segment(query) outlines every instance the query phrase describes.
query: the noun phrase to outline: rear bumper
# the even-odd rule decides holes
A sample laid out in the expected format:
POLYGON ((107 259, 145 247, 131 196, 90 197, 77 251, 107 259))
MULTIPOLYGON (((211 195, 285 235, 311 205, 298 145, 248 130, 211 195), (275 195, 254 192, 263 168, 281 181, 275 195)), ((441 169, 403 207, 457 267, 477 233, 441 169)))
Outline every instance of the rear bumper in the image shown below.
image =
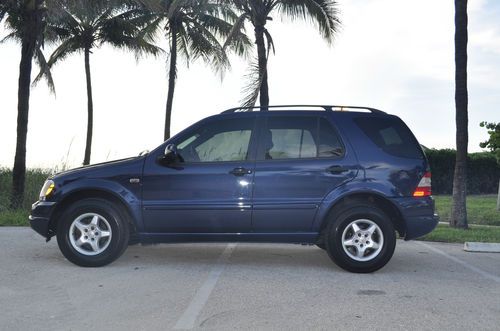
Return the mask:
POLYGON ((436 213, 432 216, 410 217, 406 219, 406 229, 405 240, 410 240, 418 238, 423 236, 433 231, 437 225, 439 221, 439 217, 436 213))
POLYGON ((53 236, 49 227, 50 223, 50 215, 51 215, 56 203, 54 202, 38 201, 32 205, 32 209, 29 218, 30 225, 32 229, 44 237, 48 239, 53 236))
POLYGON ((435 212, 434 199, 431 197, 423 197, 419 198, 415 197, 405 197, 403 198, 397 198, 391 199, 392 201, 398 208, 401 213, 405 226, 405 240, 412 240, 423 236, 433 231, 439 221, 439 217, 435 212))

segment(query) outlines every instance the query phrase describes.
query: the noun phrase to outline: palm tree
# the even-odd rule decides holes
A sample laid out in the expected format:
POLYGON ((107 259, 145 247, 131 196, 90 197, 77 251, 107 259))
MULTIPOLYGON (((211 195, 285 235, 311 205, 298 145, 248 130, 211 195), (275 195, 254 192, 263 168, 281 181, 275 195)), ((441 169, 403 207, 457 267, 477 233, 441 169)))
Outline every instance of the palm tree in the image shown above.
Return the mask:
MULTIPOLYGON (((51 28, 56 31, 60 40, 60 45, 55 49, 48 62, 49 68, 73 53, 83 52, 86 78, 88 115, 86 145, 83 164, 87 166, 90 162, 93 130, 93 105, 90 63, 90 56, 93 49, 104 44, 109 44, 118 48, 124 48, 134 51, 137 58, 145 54, 156 55, 162 50, 151 43, 151 39, 141 31, 147 25, 148 19, 141 8, 127 4, 122 1, 102 0, 90 2, 86 0, 67 0, 62 2, 62 9, 60 15, 53 15, 48 22, 51 28)), ((44 72, 39 73, 37 80, 43 76, 44 72)))
POLYGON ((244 33, 244 28, 241 27, 233 31, 233 25, 237 18, 233 10, 226 5, 209 0, 142 0, 149 8, 154 19, 150 25, 144 30, 145 34, 152 37, 160 31, 164 32, 169 44, 169 51, 168 92, 167 97, 164 136, 165 141, 170 137, 171 118, 177 72, 178 57, 181 56, 189 63, 200 58, 207 63, 217 72, 222 72, 229 67, 229 61, 220 41, 226 39, 232 31, 234 40, 229 47, 240 55, 244 55, 250 42, 244 33))
POLYGON ((468 102, 467 79, 467 53, 468 31, 467 0, 455 0, 455 81, 456 127, 456 140, 457 148, 453 187, 453 200, 452 211, 450 221, 450 226, 464 229, 468 228, 466 202, 466 185, 467 175, 466 171, 467 165, 468 133, 468 102))
MULTIPOLYGON (((275 12, 282 16, 287 17, 293 20, 302 19, 310 21, 314 23, 318 29, 322 37, 329 43, 333 42, 334 37, 340 26, 336 1, 332 0, 222 0, 223 2, 232 4, 241 14, 234 25, 234 31, 238 31, 248 20, 253 25, 255 34, 255 42, 257 46, 257 63, 252 64, 249 84, 244 90, 246 95, 243 101, 243 106, 253 106, 260 94, 260 106, 265 107, 269 105, 268 71, 267 70, 268 58, 271 48, 274 52, 274 44, 272 36, 266 28, 267 21, 272 19, 270 15, 275 12)), ((226 42, 226 45, 233 43, 233 34, 230 34, 226 42)))
POLYGON ((2 41, 11 39, 21 42, 21 59, 19 67, 18 94, 18 109, 16 150, 13 171, 13 176, 11 200, 11 208, 20 208, 24 199, 24 189, 26 170, 26 146, 28 126, 30 89, 32 64, 34 58, 46 74, 45 76, 48 80, 49 86, 53 86, 49 70, 47 70, 46 63, 42 50, 44 42, 45 21, 47 8, 45 0, 2 0, 0 3, 0 23, 5 18, 7 28, 10 32, 2 41))

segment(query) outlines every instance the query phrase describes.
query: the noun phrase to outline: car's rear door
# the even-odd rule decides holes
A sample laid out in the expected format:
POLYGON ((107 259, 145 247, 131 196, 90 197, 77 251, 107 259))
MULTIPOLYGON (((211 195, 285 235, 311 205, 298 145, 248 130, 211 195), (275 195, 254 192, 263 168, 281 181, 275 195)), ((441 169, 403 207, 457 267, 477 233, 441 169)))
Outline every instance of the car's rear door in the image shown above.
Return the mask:
POLYGON ((160 233, 230 233, 251 232, 251 204, 253 185, 255 149, 254 145, 256 116, 252 114, 239 114, 239 116, 222 116, 211 119, 169 142, 176 144, 184 161, 166 167, 156 161, 161 152, 149 156, 145 165, 143 181, 143 218, 147 232, 160 233))
POLYGON ((355 156, 346 152, 344 144, 327 116, 317 112, 310 114, 299 114, 291 112, 267 112, 261 115, 261 128, 259 136, 259 145, 255 170, 254 207, 252 222, 252 227, 255 232, 266 233, 272 233, 306 232, 310 231, 317 209, 327 194, 340 185, 356 177, 357 171, 355 156))

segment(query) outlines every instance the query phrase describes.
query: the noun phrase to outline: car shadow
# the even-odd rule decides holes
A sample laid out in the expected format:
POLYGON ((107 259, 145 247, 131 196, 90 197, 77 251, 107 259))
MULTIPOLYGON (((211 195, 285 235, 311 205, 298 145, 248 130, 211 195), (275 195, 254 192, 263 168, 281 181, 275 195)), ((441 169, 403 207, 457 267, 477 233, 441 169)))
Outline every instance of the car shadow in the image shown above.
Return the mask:
MULTIPOLYGON (((265 268, 300 267, 306 267, 325 270, 342 270, 335 265, 330 259, 325 251, 315 246, 290 245, 276 244, 258 244, 238 243, 225 264, 232 266, 241 266, 265 268)), ((228 244, 205 244, 167 244, 148 246, 131 246, 119 260, 114 263, 122 265, 131 263, 144 266, 171 265, 185 265, 212 266, 217 263, 221 263, 218 259, 228 244)))

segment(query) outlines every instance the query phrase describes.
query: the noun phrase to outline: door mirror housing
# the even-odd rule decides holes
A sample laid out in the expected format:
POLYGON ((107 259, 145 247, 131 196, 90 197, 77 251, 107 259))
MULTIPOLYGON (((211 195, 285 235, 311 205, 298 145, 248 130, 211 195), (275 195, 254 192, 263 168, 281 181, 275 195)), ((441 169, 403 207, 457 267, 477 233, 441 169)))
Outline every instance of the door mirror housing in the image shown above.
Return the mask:
POLYGON ((163 165, 170 165, 180 161, 182 162, 182 158, 178 152, 177 146, 174 144, 170 144, 166 146, 166 147, 163 155, 159 157, 159 162, 163 165))

